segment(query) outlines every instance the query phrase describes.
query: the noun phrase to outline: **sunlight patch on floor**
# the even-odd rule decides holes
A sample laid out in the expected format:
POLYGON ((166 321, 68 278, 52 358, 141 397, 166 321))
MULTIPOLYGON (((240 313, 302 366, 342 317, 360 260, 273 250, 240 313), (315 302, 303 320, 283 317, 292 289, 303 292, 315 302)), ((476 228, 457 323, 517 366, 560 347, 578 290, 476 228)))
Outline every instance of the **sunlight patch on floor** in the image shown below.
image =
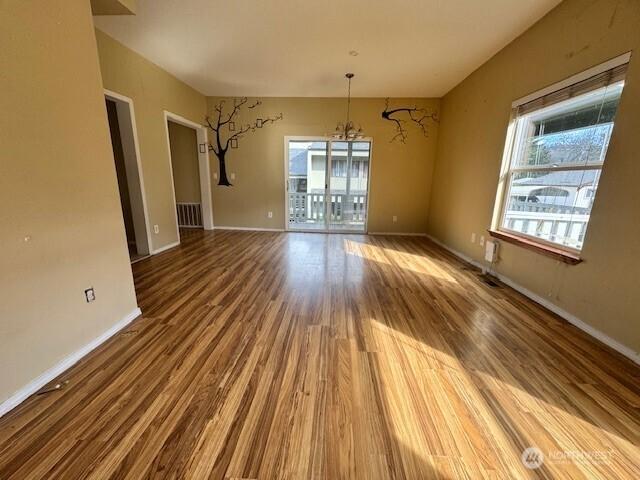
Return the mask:
MULTIPOLYGON (((632 422, 606 425, 611 418, 603 406, 595 405, 579 394, 579 388, 576 384, 558 385, 572 401, 571 404, 559 406, 553 404, 546 400, 542 391, 535 394, 527 392, 514 378, 508 382, 488 373, 477 371, 476 376, 497 401, 493 408, 499 408, 503 414, 508 416, 512 424, 520 426, 520 435, 533 447, 539 448, 546 456, 545 465, 549 470, 567 475, 569 471, 577 477, 595 475, 599 478, 605 478, 607 468, 622 472, 625 471, 630 474, 629 478, 640 478, 640 463, 632 467, 624 458, 640 458, 640 449, 637 441, 632 442, 615 429, 629 429, 626 433, 627 437, 639 439, 638 432, 631 429, 632 422), (598 422, 587 421, 580 417, 579 410, 587 411, 598 422)), ((533 384, 528 388, 534 388, 533 384)))
POLYGON ((473 459, 473 453, 469 443, 464 437, 462 418, 452 424, 455 413, 452 406, 446 404, 446 397, 451 394, 448 373, 462 369, 460 363, 453 357, 375 319, 369 319, 374 342, 378 347, 376 364, 378 369, 379 387, 392 433, 399 444, 403 445, 401 458, 404 470, 410 478, 482 478, 484 473, 473 459), (408 381, 409 378, 420 380, 416 383, 408 381))
POLYGON ((349 239, 344 239, 344 250, 348 254, 360 257, 369 260, 389 265, 397 266, 401 268, 449 282, 458 283, 454 278, 427 257, 364 243, 354 241, 349 239))
POLYGON ((377 347, 377 351, 385 353, 391 359, 398 359, 409 353, 419 356, 421 362, 428 359, 428 368, 452 368, 458 370, 461 368, 461 363, 456 359, 450 355, 438 349, 424 343, 411 336, 389 326, 381 321, 371 318, 369 322, 374 339, 374 343, 377 347))

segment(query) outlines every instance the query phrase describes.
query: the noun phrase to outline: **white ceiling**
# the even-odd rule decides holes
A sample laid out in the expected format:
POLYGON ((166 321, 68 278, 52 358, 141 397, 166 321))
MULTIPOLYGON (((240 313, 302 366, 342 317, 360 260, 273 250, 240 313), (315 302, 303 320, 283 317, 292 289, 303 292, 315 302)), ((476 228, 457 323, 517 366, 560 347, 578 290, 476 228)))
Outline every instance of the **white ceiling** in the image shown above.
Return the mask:
POLYGON ((206 95, 233 96, 304 96, 325 97, 344 96, 346 88, 345 72, 351 71, 356 74, 352 88, 352 95, 362 97, 441 97, 562 0, 138 0, 137 16, 95 17, 96 26, 206 95), (352 50, 358 51, 358 56, 349 55, 352 50))

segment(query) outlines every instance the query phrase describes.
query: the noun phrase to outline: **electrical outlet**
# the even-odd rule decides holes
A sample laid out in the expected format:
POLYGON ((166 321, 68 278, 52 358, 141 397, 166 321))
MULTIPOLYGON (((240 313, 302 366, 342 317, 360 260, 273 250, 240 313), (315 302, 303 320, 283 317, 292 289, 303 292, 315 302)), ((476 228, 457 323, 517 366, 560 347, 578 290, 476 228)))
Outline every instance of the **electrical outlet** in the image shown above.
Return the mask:
POLYGON ((235 180, 235 173, 230 173, 230 178, 231 180, 235 180))
POLYGON ((155 235, 156 234, 160 233, 159 232, 159 227, 156 223, 153 227, 155 235))
POLYGON ((89 303, 93 302, 95 299, 95 294, 94 289, 92 286, 84 291, 86 302, 89 303))
POLYGON ((395 214, 392 218, 393 223, 397 223, 397 220, 398 218, 395 214))
POLYGON ((476 234, 475 232, 471 234, 471 243, 475 243, 476 241, 476 234))
POLYGON ((485 241, 485 237, 484 236, 480 236, 480 240, 479 242, 480 246, 483 246, 485 241))
POLYGON ((267 216, 269 217, 267 218, 273 218, 273 212, 271 211, 269 211, 267 216))

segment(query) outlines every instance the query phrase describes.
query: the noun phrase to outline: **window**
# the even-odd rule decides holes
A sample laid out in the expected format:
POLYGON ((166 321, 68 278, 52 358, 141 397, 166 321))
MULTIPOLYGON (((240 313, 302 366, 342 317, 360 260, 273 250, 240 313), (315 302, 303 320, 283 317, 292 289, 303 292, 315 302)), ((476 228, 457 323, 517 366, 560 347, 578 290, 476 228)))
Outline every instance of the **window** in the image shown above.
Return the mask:
POLYGON ((332 177, 347 177, 347 159, 342 157, 332 156, 332 177))
POLYGON ((515 106, 505 158, 497 206, 500 210, 494 222, 500 231, 571 252, 579 252, 582 247, 614 123, 615 115, 624 84, 626 63, 571 85, 515 106))
POLYGON ((353 159, 352 162, 352 172, 351 174, 352 178, 355 177, 357 178, 360 174, 361 162, 358 160, 353 159))
POLYGON ((302 178, 294 177, 290 176, 289 183, 289 187, 288 191, 296 193, 307 193, 307 178, 302 178))
POLYGON ((352 162, 352 178, 362 178, 366 179, 368 175, 368 161, 364 160, 358 160, 354 159, 352 162))

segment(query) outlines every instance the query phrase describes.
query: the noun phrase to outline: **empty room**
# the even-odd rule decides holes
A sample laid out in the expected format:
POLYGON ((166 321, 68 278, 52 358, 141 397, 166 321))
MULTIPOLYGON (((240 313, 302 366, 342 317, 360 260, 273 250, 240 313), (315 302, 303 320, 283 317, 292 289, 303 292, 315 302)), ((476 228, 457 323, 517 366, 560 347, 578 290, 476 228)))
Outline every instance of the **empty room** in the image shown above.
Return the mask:
POLYGON ((149 478, 242 480, 303 479, 639 479, 640 467, 640 0, 322 0, 311 2, 288 0, 0 0, 0 378, 0 480, 149 478))

